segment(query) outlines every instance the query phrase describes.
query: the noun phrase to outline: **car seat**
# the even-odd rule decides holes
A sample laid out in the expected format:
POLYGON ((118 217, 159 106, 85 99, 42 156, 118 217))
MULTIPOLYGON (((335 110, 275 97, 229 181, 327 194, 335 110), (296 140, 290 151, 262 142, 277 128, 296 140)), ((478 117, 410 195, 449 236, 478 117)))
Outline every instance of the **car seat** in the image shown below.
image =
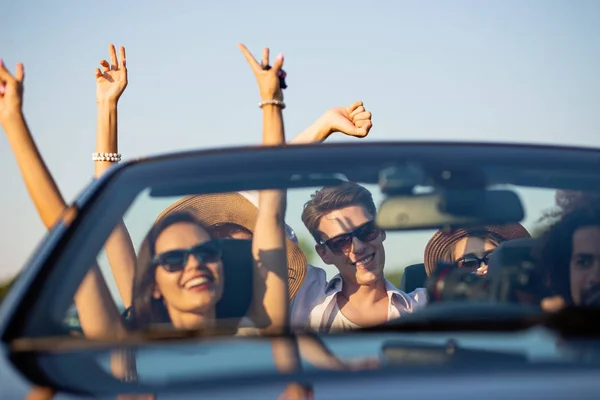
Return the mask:
POLYGON ((407 293, 414 291, 415 289, 425 287, 425 283, 427 278, 425 267, 423 263, 408 265, 404 270, 400 284, 399 289, 407 293))

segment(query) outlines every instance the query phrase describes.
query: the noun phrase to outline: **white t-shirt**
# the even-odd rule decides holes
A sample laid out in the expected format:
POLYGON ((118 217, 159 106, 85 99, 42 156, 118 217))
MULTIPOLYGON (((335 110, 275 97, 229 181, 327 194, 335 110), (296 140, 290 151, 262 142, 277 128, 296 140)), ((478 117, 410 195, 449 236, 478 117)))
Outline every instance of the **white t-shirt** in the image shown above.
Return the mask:
POLYGON ((336 300, 334 306, 334 307, 327 324, 331 326, 331 330, 336 332, 353 330, 362 328, 362 326, 354 323, 345 316, 339 307, 336 300))
MULTIPOLYGON (((337 295, 342 289, 343 280, 339 274, 335 276, 327 283, 325 270, 309 264, 304 283, 291 303, 291 322, 293 328, 309 328, 317 332, 325 332, 355 329, 359 327, 346 318, 341 312, 337 304, 337 295)), ((388 281, 385 281, 388 298, 388 320, 395 319, 407 313, 411 313, 424 307, 427 303, 427 294, 425 288, 419 288, 409 294, 401 291, 388 281)))

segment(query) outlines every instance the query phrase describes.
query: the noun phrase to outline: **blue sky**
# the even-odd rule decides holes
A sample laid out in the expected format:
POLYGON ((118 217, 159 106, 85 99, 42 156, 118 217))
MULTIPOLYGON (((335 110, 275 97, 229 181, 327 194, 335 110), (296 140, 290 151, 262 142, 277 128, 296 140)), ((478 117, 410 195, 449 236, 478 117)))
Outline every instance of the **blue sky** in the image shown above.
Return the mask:
MULTIPOLYGON (((258 55, 262 46, 270 46, 273 53, 285 52, 288 77, 286 128, 290 138, 312 123, 326 109, 360 100, 373 112, 374 127, 368 140, 455 140, 600 145, 600 23, 600 2, 592 0, 418 1, 265 1, 175 2, 153 1, 137 2, 60 0, 53 2, 12 2, 3 7, 0 55, 12 69, 18 61, 26 64, 25 112, 38 145, 67 200, 71 200, 92 178, 96 119, 94 70, 107 53, 107 44, 126 45, 130 83, 119 105, 120 150, 124 159, 176 150, 256 143, 261 139, 256 84, 235 43, 242 42, 258 55)), ((6 139, 0 135, 0 170, 4 193, 0 200, 0 234, 3 254, 0 279, 18 270, 45 232, 26 191, 6 139)), ((332 140, 352 140, 335 136, 332 140)))

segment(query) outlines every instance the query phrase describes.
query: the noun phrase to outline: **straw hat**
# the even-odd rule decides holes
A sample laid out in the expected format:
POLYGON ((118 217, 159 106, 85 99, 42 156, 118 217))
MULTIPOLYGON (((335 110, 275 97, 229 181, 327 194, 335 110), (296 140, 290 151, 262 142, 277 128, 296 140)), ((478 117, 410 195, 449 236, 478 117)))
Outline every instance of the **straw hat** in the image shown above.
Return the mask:
MULTIPOLYGON (((186 211, 191 213, 207 227, 220 223, 233 223, 241 226, 254 233, 258 210, 258 196, 256 192, 234 192, 232 193, 223 193, 187 196, 168 207, 157 217, 157 221, 171 213, 181 211, 186 211)), ((307 261, 299 245, 294 231, 286 224, 286 245, 288 265, 289 299, 293 299, 300 288, 305 278, 307 270, 307 261)))
POLYGON ((438 231, 432 236, 427 245, 424 252, 424 262, 426 271, 428 276, 435 270, 436 263, 443 260, 448 249, 458 241, 474 233, 484 232, 497 237, 504 241, 525 238, 530 238, 530 233, 519 223, 499 226, 486 226, 477 228, 457 229, 447 232, 438 231))

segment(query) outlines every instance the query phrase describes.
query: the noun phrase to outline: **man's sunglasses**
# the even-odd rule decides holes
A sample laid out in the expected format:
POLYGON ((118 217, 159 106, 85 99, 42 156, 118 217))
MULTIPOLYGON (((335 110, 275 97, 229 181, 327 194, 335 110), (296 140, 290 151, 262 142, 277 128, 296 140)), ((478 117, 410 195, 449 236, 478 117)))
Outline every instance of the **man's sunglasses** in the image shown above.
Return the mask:
POLYGON ((212 263, 220 261, 222 257, 222 251, 221 242, 218 240, 211 240, 211 241, 186 249, 177 249, 158 254, 153 258, 152 263, 153 267, 162 266, 167 272, 177 272, 184 269, 188 261, 190 255, 193 255, 199 263, 212 263))
POLYGON ((380 233, 380 229, 376 226, 375 221, 369 221, 351 232, 339 235, 324 241, 320 239, 319 244, 321 245, 325 245, 335 254, 340 255, 348 252, 352 246, 353 238, 355 237, 365 244, 376 239, 380 233))
POLYGON ((491 255, 491 253, 489 253, 480 258, 474 255, 469 255, 458 259, 454 263, 456 267, 460 268, 473 269, 475 270, 481 267, 482 264, 488 266, 491 255))

